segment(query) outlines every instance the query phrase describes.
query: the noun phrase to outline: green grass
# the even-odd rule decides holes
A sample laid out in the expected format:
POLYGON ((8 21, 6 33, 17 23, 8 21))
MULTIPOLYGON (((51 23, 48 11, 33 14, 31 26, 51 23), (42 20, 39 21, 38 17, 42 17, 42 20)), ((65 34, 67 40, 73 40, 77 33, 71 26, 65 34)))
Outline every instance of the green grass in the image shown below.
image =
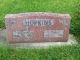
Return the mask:
POLYGON ((0 0, 0 29, 4 29, 5 27, 5 21, 4 23, 5 19, 6 18, 4 18, 6 14, 22 13, 29 12, 46 12, 59 13, 67 13, 71 15, 72 19, 71 25, 71 29, 70 29, 72 34, 73 32, 74 34, 73 30, 74 32, 74 27, 75 25, 73 20, 75 19, 74 16, 75 18, 75 13, 78 7, 76 7, 79 3, 80 5, 80 0, 0 0))
POLYGON ((72 16, 73 16, 73 12, 74 13, 76 9, 75 5, 79 3, 80 3, 80 1, 78 0, 68 0, 70 1, 66 0, 0 0, 0 28, 5 28, 5 24, 4 21, 5 19, 4 18, 6 14, 8 14, 12 13, 10 14, 15 13, 19 13, 32 12, 47 12, 60 13, 68 13, 72 16))
MULTIPOLYGON (((46 12, 61 13, 67 13, 71 15, 73 21, 74 17, 74 15, 76 11, 76 7, 77 9, 76 5, 79 4, 80 4, 80 0, 0 0, 0 28, 3 29, 5 28, 5 22, 4 24, 5 19, 6 18, 4 18, 6 14, 20 13, 31 12, 46 12)), ((52 47, 44 49, 17 49, 6 47, 4 46, 0 47, 0 60, 80 60, 80 45, 78 44, 79 45, 66 46, 56 47, 52 47)), ((72 25, 72 22, 71 23, 72 25)))
POLYGON ((80 45, 74 45, 72 46, 65 46, 55 47, 51 47, 43 49, 44 48, 38 49, 23 49, 17 48, 19 49, 12 48, 0 47, 0 60, 80 60, 80 45))

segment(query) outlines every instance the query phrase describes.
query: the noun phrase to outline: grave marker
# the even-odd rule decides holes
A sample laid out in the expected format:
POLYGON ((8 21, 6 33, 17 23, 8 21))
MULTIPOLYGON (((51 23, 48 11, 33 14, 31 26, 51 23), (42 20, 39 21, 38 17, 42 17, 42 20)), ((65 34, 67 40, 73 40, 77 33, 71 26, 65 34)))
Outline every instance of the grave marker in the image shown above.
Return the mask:
POLYGON ((69 32, 70 25, 70 21, 71 17, 70 18, 69 14, 59 14, 53 13, 39 12, 31 12, 29 13, 12 14, 8 14, 5 16, 5 20, 7 33, 7 40, 11 43, 18 43, 22 42, 20 43, 27 42, 64 42, 68 40, 69 32))

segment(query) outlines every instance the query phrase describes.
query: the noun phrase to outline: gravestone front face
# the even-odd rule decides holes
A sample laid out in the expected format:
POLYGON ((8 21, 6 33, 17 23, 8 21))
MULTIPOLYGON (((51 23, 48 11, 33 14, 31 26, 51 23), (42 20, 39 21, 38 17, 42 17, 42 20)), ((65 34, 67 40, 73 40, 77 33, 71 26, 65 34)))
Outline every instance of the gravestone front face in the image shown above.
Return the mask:
POLYGON ((5 20, 6 24, 7 36, 7 40, 12 43, 13 43, 22 42, 20 43, 25 42, 64 42, 68 40, 69 33, 70 23, 70 16, 67 14, 59 14, 51 13, 37 12, 32 12, 28 13, 14 14, 10 14, 6 15, 5 19, 7 20, 5 20))

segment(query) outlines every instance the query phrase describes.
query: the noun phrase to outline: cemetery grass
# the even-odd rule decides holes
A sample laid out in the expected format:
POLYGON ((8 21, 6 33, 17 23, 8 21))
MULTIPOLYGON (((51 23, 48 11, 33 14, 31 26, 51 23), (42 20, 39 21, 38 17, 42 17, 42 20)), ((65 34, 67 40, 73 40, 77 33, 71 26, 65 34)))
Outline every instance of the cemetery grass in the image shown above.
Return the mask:
POLYGON ((71 15, 72 17, 74 12, 75 12, 76 8, 76 4, 79 4, 80 3, 79 0, 68 0, 70 1, 66 0, 0 0, 0 28, 3 29, 5 28, 5 22, 4 24, 5 19, 6 18, 4 18, 6 14, 10 14, 19 13, 32 12, 47 12, 60 13, 67 13, 71 15))
MULTIPOLYGON (((80 31, 76 32, 75 26, 76 26, 74 22, 75 18, 73 18, 77 16, 75 16, 76 14, 75 15, 76 11, 76 10, 80 10, 80 9, 78 9, 77 5, 79 5, 80 4, 80 0, 0 0, 0 30, 5 29, 5 18, 4 18, 6 14, 14 14, 18 13, 33 12, 48 12, 57 13, 61 13, 70 14, 72 18, 71 25, 71 30, 70 28, 72 34, 73 32, 73 35, 75 31, 75 34, 79 32, 80 32, 80 31)), ((80 37, 79 39, 76 41, 79 41, 80 37)), ((79 22, 78 20, 77 24, 79 22)))
MULTIPOLYGON (((5 29, 5 25, 4 21, 5 23, 5 18, 4 18, 6 14, 22 13, 29 12, 46 12, 61 13, 67 13, 71 15, 73 21, 74 17, 74 15, 76 11, 76 7, 77 9, 76 5, 80 3, 80 1, 78 0, 0 0, 0 29, 5 29)), ((80 44, 76 44, 78 45, 66 46, 56 47, 52 47, 44 49, 43 48, 39 49, 18 49, 12 48, 5 46, 1 46, 0 44, 0 60, 80 60, 80 44)), ((71 24, 72 26, 72 23, 71 24)))
POLYGON ((0 46, 0 60, 80 60, 80 45, 76 44, 78 45, 66 46, 60 46, 56 47, 42 48, 38 49, 34 48, 30 49, 25 49, 21 48, 23 49, 17 48, 16 49, 14 48, 0 46))
MULTIPOLYGON (((75 15, 76 10, 80 10, 80 9, 76 9, 79 8, 76 6, 80 4, 80 0, 68 0, 70 1, 66 0, 0 0, 0 30, 5 29, 5 18, 4 18, 6 14, 14 14, 18 13, 33 12, 48 12, 57 13, 61 13, 70 14, 72 18, 71 23, 71 30, 70 28, 71 33, 76 34, 76 33, 80 32, 80 31, 77 32, 75 29, 75 24, 77 23, 73 23, 77 20, 73 17, 77 17, 75 16, 76 14, 75 15)), ((79 41, 80 38, 80 37, 79 37, 78 36, 79 35, 74 35, 76 36, 79 38, 79 39, 77 40, 79 43, 80 41, 79 41)), ((79 24, 78 26, 80 26, 79 24)))

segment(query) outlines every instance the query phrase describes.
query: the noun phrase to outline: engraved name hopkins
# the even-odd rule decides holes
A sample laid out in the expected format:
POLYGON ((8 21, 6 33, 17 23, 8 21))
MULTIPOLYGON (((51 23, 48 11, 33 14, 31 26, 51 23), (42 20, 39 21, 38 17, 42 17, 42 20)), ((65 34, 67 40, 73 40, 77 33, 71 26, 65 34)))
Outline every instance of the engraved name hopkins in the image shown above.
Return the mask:
POLYGON ((25 19, 23 22, 24 25, 29 26, 50 26, 54 24, 54 21, 50 19, 51 20, 47 19, 25 19))

